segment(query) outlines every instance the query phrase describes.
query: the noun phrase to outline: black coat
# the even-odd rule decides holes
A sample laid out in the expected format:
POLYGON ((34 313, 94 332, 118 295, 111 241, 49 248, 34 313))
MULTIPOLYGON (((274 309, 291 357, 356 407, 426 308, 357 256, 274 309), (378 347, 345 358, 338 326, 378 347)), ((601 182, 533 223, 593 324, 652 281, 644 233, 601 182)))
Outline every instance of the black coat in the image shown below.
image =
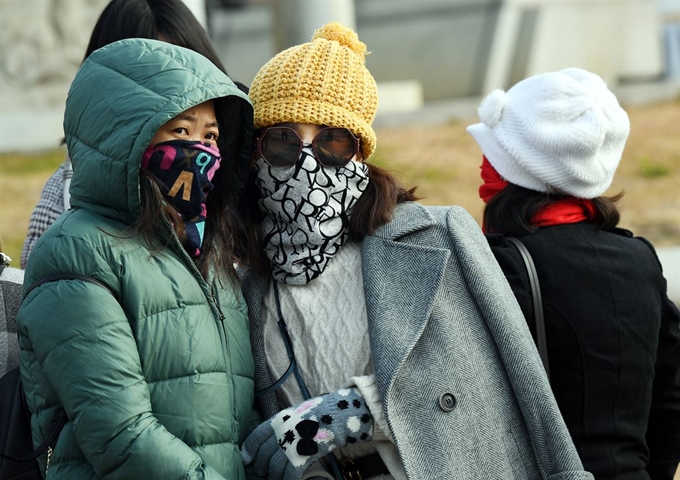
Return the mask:
MULTIPOLYGON (((546 227, 521 238, 535 261, 543 299, 552 389, 586 470, 592 472, 597 480, 615 479, 628 480, 671 479, 680 458, 680 312, 666 295, 666 281, 653 248, 646 240, 634 237, 627 230, 604 231, 591 224, 580 223, 546 227)), ((501 235, 487 235, 490 245, 513 290, 526 317, 534 321, 527 273, 518 251, 501 235)))

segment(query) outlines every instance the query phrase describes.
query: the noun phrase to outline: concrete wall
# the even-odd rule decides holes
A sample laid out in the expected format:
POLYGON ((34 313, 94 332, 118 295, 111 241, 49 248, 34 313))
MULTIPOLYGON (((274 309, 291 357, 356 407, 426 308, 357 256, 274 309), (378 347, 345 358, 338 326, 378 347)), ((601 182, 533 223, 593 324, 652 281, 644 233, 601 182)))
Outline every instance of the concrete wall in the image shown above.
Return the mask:
MULTIPOLYGON (((382 88, 383 99, 404 97, 407 93, 432 101, 477 97, 494 88, 508 87, 525 76, 570 66, 580 66, 598 72, 614 87, 624 80, 658 78, 663 72, 661 26, 655 0, 355 0, 356 30, 371 52, 367 59, 367 65, 381 86, 408 84, 408 90, 382 88)), ((64 100, 70 83, 80 63, 92 28, 107 0, 0 0, 0 112, 0 150, 37 149, 53 146, 60 140, 64 100), (33 132, 29 137, 14 134, 17 130, 33 132)), ((207 20, 210 35, 231 77, 248 85, 262 65, 280 49, 276 44, 274 24, 277 12, 268 4, 284 0, 251 0, 247 5, 237 8, 211 8, 207 20)), ((321 25, 310 25, 311 31, 321 25)))
POLYGON ((505 0, 500 13, 487 75, 485 79, 484 92, 496 88, 507 88, 525 77, 540 73, 576 66, 598 73, 611 87, 626 81, 657 79, 664 73, 660 16, 655 0, 505 0))
POLYGON ((104 4, 104 0, 1 0, 0 5, 0 83, 3 87, 0 91, 0 104, 2 110, 18 108, 38 108, 57 105, 63 101, 65 91, 81 61, 93 26, 104 4))
POLYGON ((0 93, 0 150, 30 150, 56 147, 63 135, 62 122, 64 102, 71 82, 82 60, 91 31, 104 5, 106 0, 0 0, 0 93))
MULTIPOLYGON (((356 28, 361 40, 366 43, 370 52, 367 58, 367 65, 378 82, 405 81, 416 80, 422 83, 425 100, 477 95, 481 92, 494 30, 500 5, 497 0, 421 0, 417 1, 393 0, 361 0, 355 2, 356 28)), ((261 66, 278 51, 273 36, 273 9, 264 4, 241 9, 213 9, 209 21, 211 35, 230 76, 249 84, 261 66)))
MULTIPOLYGON (((505 88, 530 75, 577 65, 598 73, 612 86, 624 82, 659 78, 664 72, 660 13, 655 0, 501 0, 363 0, 355 2, 357 32, 371 51, 366 64, 379 82, 416 80, 421 83, 425 100, 436 100, 479 95, 499 87, 505 88)), ((230 73, 247 84, 251 81, 261 64, 278 51, 273 40, 273 10, 264 4, 255 7, 231 10, 215 9, 211 15, 211 33, 230 73)))

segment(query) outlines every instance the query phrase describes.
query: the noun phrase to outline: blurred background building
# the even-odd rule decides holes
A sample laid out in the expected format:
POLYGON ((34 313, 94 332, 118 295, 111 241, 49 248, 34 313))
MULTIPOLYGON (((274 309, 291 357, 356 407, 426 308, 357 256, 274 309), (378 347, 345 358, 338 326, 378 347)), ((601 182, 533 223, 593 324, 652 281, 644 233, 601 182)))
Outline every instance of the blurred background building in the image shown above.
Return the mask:
MULTIPOLYGON (((442 115, 455 114, 456 104, 473 113, 480 96, 495 88, 507 88, 526 76, 576 65, 600 74, 612 88, 631 93, 629 101, 641 102, 680 93, 680 0, 198 0, 185 0, 207 29, 231 77, 248 85, 260 67, 279 50, 308 40, 316 27, 335 19, 354 27, 371 52, 366 62, 380 85, 379 120, 403 118, 402 112, 416 112, 425 105, 442 104, 442 115)), ((55 146, 61 136, 61 118, 67 89, 81 61, 92 28, 107 0, 0 0, 0 125, 0 150, 31 150, 55 146)))

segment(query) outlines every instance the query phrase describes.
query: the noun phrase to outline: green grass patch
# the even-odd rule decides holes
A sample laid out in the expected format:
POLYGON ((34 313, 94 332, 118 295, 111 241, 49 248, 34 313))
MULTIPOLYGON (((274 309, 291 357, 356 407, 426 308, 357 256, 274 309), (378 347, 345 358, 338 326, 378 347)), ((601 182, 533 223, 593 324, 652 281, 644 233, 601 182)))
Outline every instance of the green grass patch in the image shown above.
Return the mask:
POLYGON ((639 173, 644 178, 656 178, 665 176, 669 174, 671 169, 666 165, 653 161, 650 157, 645 157, 640 160, 639 173))
POLYGON ((27 153, 0 153, 0 174, 5 175, 32 175, 37 173, 54 171, 63 162, 65 153, 65 148, 60 148, 41 152, 27 153))
POLYGON ((0 191, 0 236, 3 246, 3 251, 13 259, 12 266, 19 267, 21 249, 27 232, 28 219, 39 198, 45 183, 50 176, 64 160, 65 148, 56 148, 48 151, 25 153, 0 153, 0 177, 3 181, 3 187, 0 191))

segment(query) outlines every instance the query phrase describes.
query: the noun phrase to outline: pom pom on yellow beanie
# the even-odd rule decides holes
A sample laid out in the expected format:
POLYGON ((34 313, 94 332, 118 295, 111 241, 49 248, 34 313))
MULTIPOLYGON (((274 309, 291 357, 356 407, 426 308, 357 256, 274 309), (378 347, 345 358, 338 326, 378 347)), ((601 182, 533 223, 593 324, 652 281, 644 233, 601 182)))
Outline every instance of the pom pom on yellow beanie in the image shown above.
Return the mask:
POLYGON ((255 128, 259 129, 281 123, 306 123, 347 128, 361 140, 361 150, 365 160, 373 154, 376 144, 376 135, 371 126, 377 109, 378 100, 376 83, 365 65, 366 45, 360 41, 353 30, 337 22, 330 22, 316 31, 310 42, 292 47, 279 53, 260 69, 252 83, 249 94, 254 107, 255 128))

